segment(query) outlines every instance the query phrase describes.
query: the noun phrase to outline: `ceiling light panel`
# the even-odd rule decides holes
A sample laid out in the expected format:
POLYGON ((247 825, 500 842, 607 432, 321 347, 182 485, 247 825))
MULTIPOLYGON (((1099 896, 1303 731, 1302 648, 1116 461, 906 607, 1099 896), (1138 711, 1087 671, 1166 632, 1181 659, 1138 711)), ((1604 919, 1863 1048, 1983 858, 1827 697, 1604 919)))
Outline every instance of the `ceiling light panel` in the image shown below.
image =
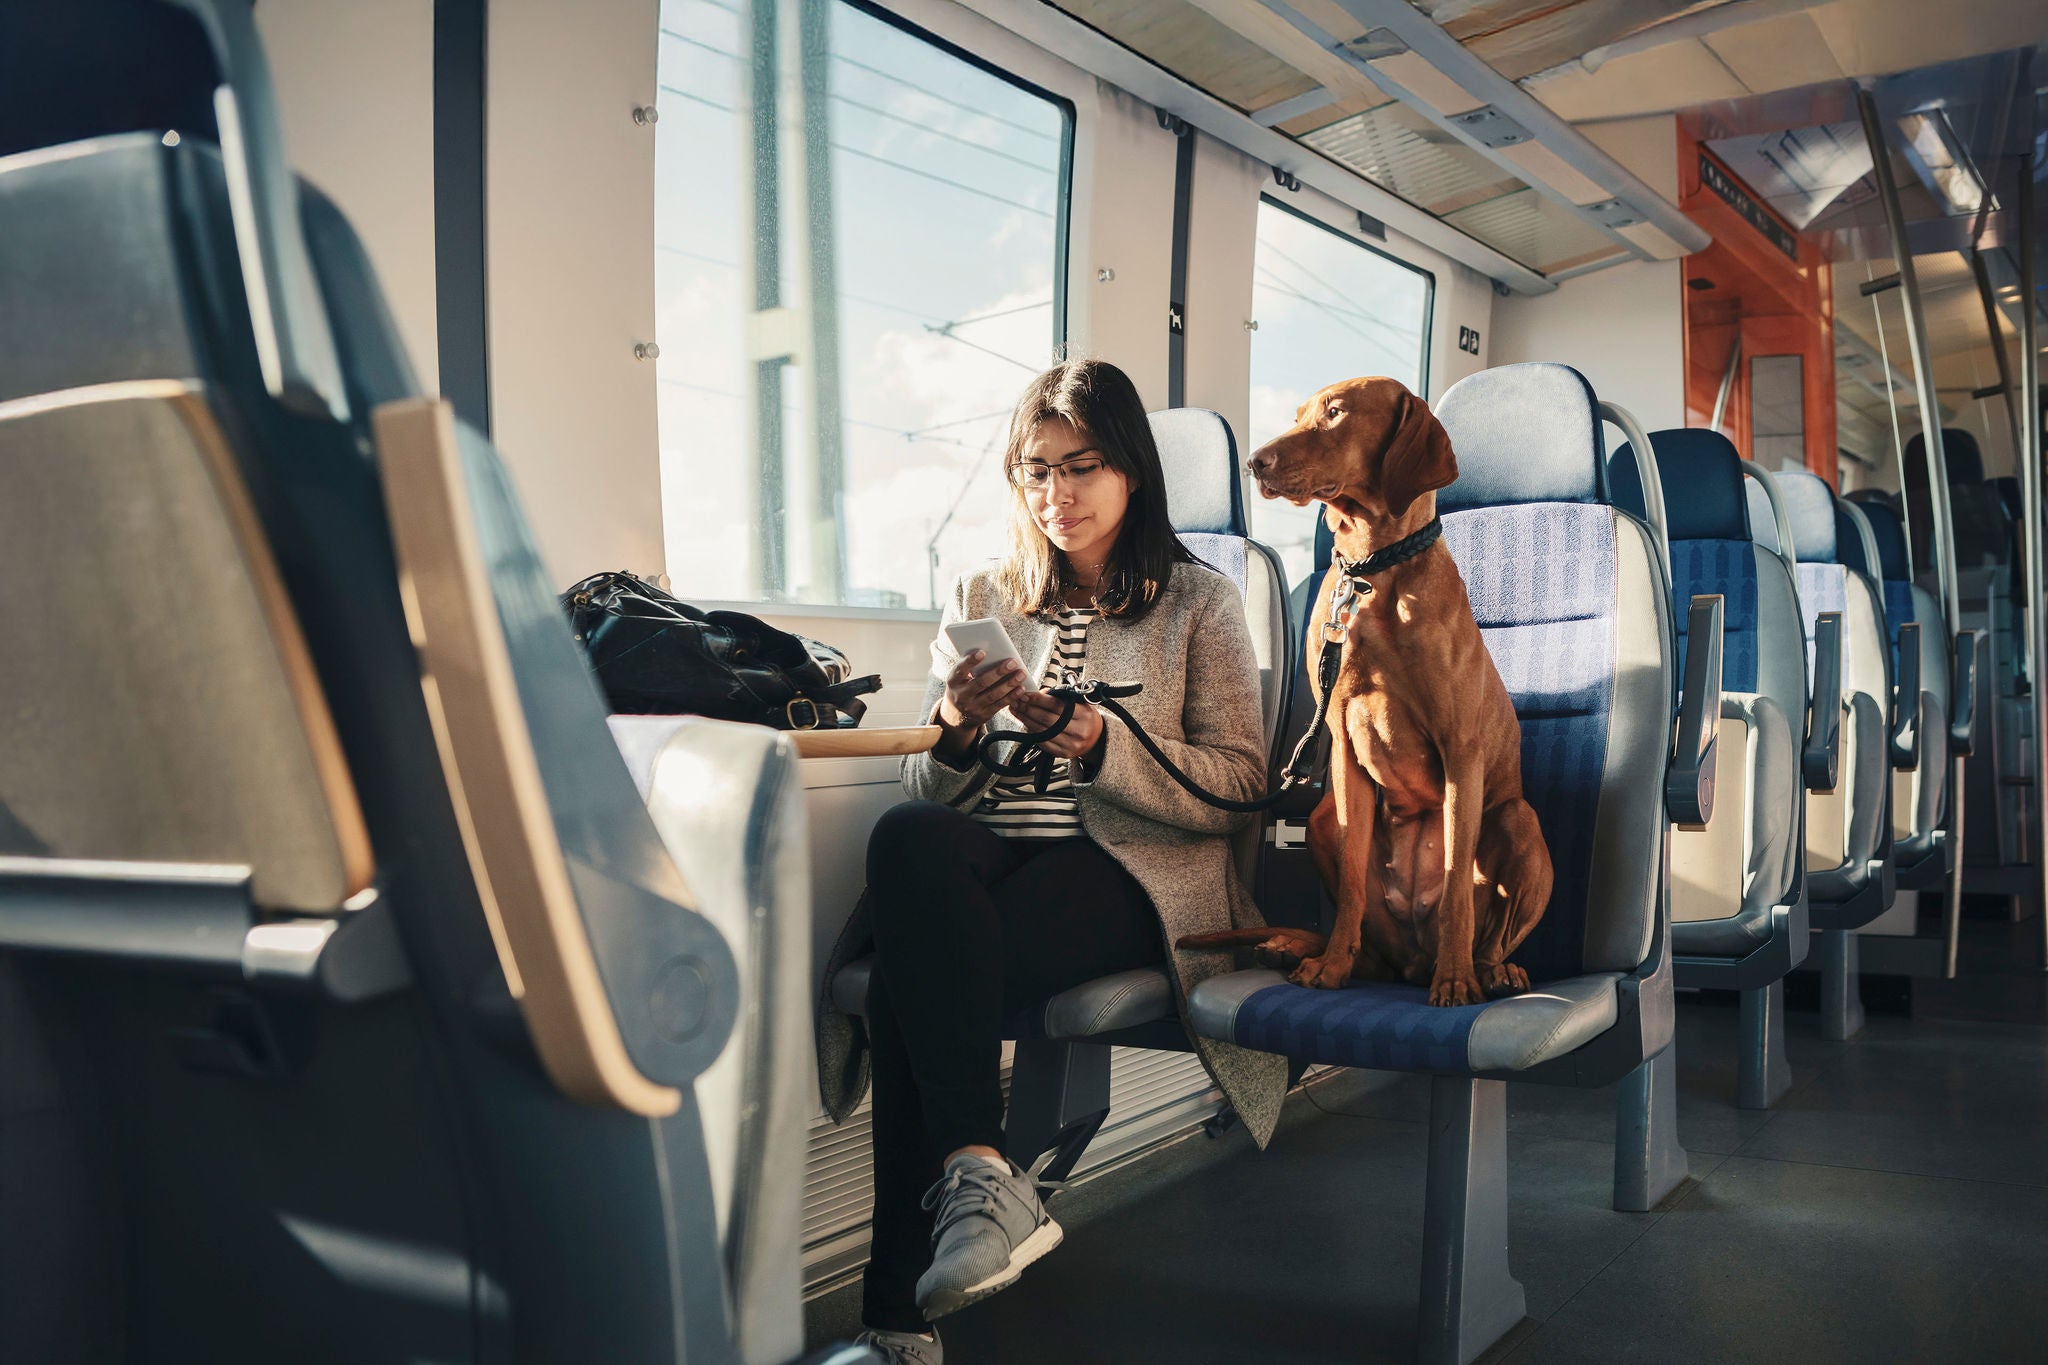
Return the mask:
POLYGON ((1630 253, 1604 229, 1535 190, 1525 188, 1444 216, 1449 222, 1517 260, 1547 275, 1575 269, 1608 258, 1625 259, 1630 253))
POLYGON ((1302 136, 1299 140, 1440 217, 1509 189, 1526 188, 1488 159, 1454 141, 1417 112, 1399 104, 1390 104, 1337 122, 1302 136))

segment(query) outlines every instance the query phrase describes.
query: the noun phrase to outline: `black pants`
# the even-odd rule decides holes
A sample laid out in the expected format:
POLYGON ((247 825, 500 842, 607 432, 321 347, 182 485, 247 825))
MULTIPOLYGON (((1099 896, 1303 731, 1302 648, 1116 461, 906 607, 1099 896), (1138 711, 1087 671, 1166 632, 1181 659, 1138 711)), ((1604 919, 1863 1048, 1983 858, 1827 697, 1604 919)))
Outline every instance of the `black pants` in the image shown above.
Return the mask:
POLYGON ((1141 886, 1110 856, 1087 838, 1055 841, 1003 838, 950 806, 920 800, 895 806, 874 826, 867 855, 868 900, 875 934, 877 971, 867 1001, 873 1077, 872 1133, 875 1203, 871 1258, 865 1277, 864 1322, 879 1330, 922 1331, 927 1327, 915 1303, 915 1283, 929 1264, 932 1215, 919 1206, 948 1154, 966 1145, 1003 1148, 1003 1106, 999 1078, 1002 1024, 1010 1015, 1090 979, 1163 960, 1162 929, 1141 886))

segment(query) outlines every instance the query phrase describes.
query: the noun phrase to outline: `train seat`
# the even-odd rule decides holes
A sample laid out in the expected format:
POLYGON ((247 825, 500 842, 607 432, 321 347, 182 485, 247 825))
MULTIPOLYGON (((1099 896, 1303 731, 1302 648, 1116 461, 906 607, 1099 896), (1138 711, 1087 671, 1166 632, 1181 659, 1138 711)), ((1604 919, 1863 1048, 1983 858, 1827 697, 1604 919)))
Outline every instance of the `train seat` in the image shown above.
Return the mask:
POLYGON ((1889 900, 1883 884, 1890 830, 1885 820, 1887 757, 1885 718, 1890 689, 1883 613, 1872 581, 1843 561, 1861 562, 1863 529, 1849 519, 1858 516, 1817 475, 1793 470, 1775 476, 1792 527, 1801 599, 1810 639, 1823 612, 1841 613, 1842 758, 1836 787, 1808 796, 1806 857, 1812 918, 1816 928, 1854 929, 1882 912, 1889 900), (1840 548, 1846 532, 1857 537, 1849 555, 1840 548))
MULTIPOLYGON (((1679 429, 1652 433, 1652 446, 1663 487, 1675 601, 1683 602, 1698 594, 1720 594, 1724 600, 1721 780, 1715 821, 1704 830, 1673 833, 1673 947, 1682 986, 1686 957, 1745 959, 1774 937, 1772 915, 1797 905, 1801 888, 1795 857, 1802 801, 1793 725, 1796 716, 1803 740, 1808 707, 1805 647, 1795 586, 1778 553, 1752 539, 1740 456, 1726 438, 1712 431, 1679 429)), ((1633 449, 1624 444, 1609 461, 1617 505, 1634 512, 1641 508, 1633 449)), ((1680 631, 1681 663, 1689 642, 1680 631)))
POLYGON ((1949 763, 1949 638, 1941 606, 1931 592, 1914 580, 1904 526, 1894 505, 1882 498, 1851 496, 1876 540, 1896 691, 1915 682, 1914 696, 1897 696, 1893 709, 1894 765, 1891 813, 1897 883, 1901 888, 1932 889, 1943 884, 1950 855, 1942 824, 1949 763), (1914 658, 1904 657, 1909 644, 1914 658))
MULTIPOLYGON (((1945 428, 1942 434, 1947 473, 1959 614, 1958 629, 1981 633, 1974 652, 1973 734, 1952 736, 1969 761, 1964 765, 1965 808, 1983 815, 1968 822, 1962 856, 1976 866, 2010 865, 2026 861, 2025 778, 2014 771, 2016 753, 2024 748, 2005 737, 2006 728, 2029 729, 2031 717, 2023 696, 2023 610, 2013 590, 2019 567, 2019 520, 2002 484, 2014 481, 1986 479, 1976 438, 1966 430, 1945 428)), ((1909 447, 1909 459, 1917 456, 1918 447, 1909 447)))
POLYGON ((201 91, 176 107, 236 108, 242 135, 223 156, 210 127, 154 122, 0 160, 0 284, 11 365, 0 373, 0 561, 39 589, 0 608, 0 629, 51 644, 0 663, 0 710, 37 716, 0 758, 0 961, 45 1033, 70 1039, 81 1075, 78 1148, 101 1193, 66 1207, 61 1225, 9 1218, 7 1262, 97 1243, 92 1316, 46 1358, 111 1335, 139 1359, 568 1358, 590 1350, 683 1361, 785 1362, 803 1349, 796 1251, 802 1152, 772 1131, 802 1124, 803 992, 784 978, 805 959, 722 931, 732 878, 752 877, 781 928, 806 921, 801 810, 773 794, 793 785, 793 760, 773 735, 686 746, 720 765, 747 815, 663 841, 621 760, 494 452, 439 404, 419 398, 348 224, 285 164, 247 4, 167 6, 185 39, 152 88, 201 91), (108 626, 49 633, 51 618, 108 626))
MULTIPOLYGON (((1152 413, 1149 418, 1166 479, 1170 515, 1182 544, 1199 559, 1233 579, 1243 596, 1261 682, 1261 712, 1269 756, 1269 783, 1276 785, 1286 760, 1289 737, 1282 734, 1301 669, 1284 568, 1273 549, 1251 538, 1243 497, 1243 480, 1235 439, 1225 418, 1207 409, 1181 408, 1152 413)), ((1254 820, 1238 837, 1239 872, 1249 886, 1255 885, 1264 821, 1254 820)))
MULTIPOLYGON (((1828 623, 1828 696, 1810 700, 1806 643, 1794 577, 1788 559, 1753 536, 1743 462, 1732 443, 1715 431, 1673 429, 1650 436, 1670 547, 1674 601, 1715 593, 1724 599, 1722 701, 1719 725, 1717 801, 1713 820, 1702 828, 1680 827, 1671 833, 1672 941, 1676 985, 1740 990, 1743 1006, 1737 1103, 1746 1108, 1768 1108, 1792 1084, 1783 1046, 1783 978, 1806 954, 1809 939, 1803 858, 1806 772, 1817 771, 1831 787, 1836 726, 1819 722, 1819 711, 1838 712, 1838 622, 1828 623)), ((1618 507, 1645 515, 1635 450, 1625 444, 1608 465, 1618 507)), ((1778 540, 1771 488, 1761 483, 1772 542, 1778 540)), ((1690 642, 1680 635, 1681 663, 1690 642)))
MULTIPOLYGON (((1186 1050, 1169 974, 1158 968, 1140 968, 1088 981, 1006 1020, 1004 1035, 1016 1043, 1006 1141, 1011 1157, 1026 1166, 1050 1151, 1039 1175, 1050 1182, 1071 1172, 1109 1111, 1111 1045, 1186 1050)), ((1174 528, 1191 554, 1234 580, 1242 593, 1260 674, 1262 713, 1273 780, 1286 759, 1282 727, 1297 666, 1284 574, 1274 551, 1249 537, 1234 437, 1222 416, 1205 409, 1180 408, 1151 413, 1174 528)), ((865 1016, 873 959, 861 956, 835 971, 827 989, 832 1007, 851 1017, 865 1016)), ((1240 875, 1252 883, 1261 846, 1261 822, 1255 819, 1236 841, 1240 875)))
MULTIPOLYGON (((1361 983, 1330 992, 1291 986, 1277 971, 1241 971, 1205 980, 1190 995, 1196 1030, 1214 1038, 1317 1062, 1431 1073, 1432 1140, 1425 1226, 1420 1359, 1472 1361, 1521 1318, 1524 1298, 1505 1261, 1505 1079, 1594 1087, 1648 1072, 1645 1061, 1669 1050, 1672 1005, 1663 860, 1667 768, 1683 789, 1704 760, 1705 708, 1718 715, 1717 648, 1701 652, 1701 672, 1684 723, 1688 761, 1671 764, 1670 700, 1675 688, 1674 634, 1660 553, 1649 530, 1610 505, 1598 403, 1583 376, 1563 365, 1523 364, 1482 372, 1456 384, 1436 408, 1459 456, 1460 479, 1437 495, 1447 544, 1456 558, 1487 643, 1523 723, 1523 784, 1551 849, 1557 879, 1547 914, 1515 956, 1536 983, 1527 994, 1464 1008, 1431 1008, 1418 987, 1361 983)), ((1698 628, 1720 637, 1718 601, 1701 601, 1698 628)))

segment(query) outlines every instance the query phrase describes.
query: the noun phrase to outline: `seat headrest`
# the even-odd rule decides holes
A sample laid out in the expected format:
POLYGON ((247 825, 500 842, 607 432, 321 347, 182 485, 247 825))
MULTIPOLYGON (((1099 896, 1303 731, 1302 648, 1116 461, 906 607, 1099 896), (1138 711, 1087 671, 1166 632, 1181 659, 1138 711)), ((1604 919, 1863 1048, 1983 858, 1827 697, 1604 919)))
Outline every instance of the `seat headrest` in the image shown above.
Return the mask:
POLYGON ((1454 446, 1459 470, 1457 481, 1436 493, 1438 511, 1545 502, 1608 503, 1609 497, 1603 430, 1596 397, 1588 381, 1572 367, 1554 363, 1523 363, 1494 368, 1468 376, 1445 393, 1434 410, 1454 446))
POLYGON ((1775 553, 1783 553, 1776 531, 1775 516, 1769 493, 1755 476, 1746 475, 1744 480, 1752 538, 1756 544, 1775 553))
POLYGON ((1175 408, 1148 414, 1165 479, 1171 522, 1176 532, 1248 535, 1234 437, 1226 420, 1213 411, 1196 408, 1175 408))
MULTIPOLYGON (((1717 431, 1699 429, 1672 429, 1653 433, 1650 438, 1662 488, 1669 540, 1746 540, 1752 538, 1740 456, 1731 441, 1717 431)), ((1639 467, 1632 445, 1625 443, 1607 461, 1614 504, 1631 511, 1630 491, 1640 506, 1639 467)))
POLYGON ((1865 494, 1860 491, 1849 498, 1863 514, 1871 529, 1878 548, 1880 575, 1885 580, 1902 582, 1911 580, 1910 563, 1902 519, 1898 511, 1884 494, 1865 494))
POLYGON ((1877 559, 1876 540, 1869 520, 1857 504, 1838 496, 1835 500, 1835 519, 1838 562, 1845 567, 1874 579, 1882 577, 1877 559))
MULTIPOLYGON (((1942 442, 1946 475, 1950 486, 1983 482, 1985 477, 1980 449, 1973 435, 1964 429, 1942 428, 1942 442)), ((1907 459, 1924 466, 1924 435, 1917 434, 1909 439, 1906 450, 1907 459)))
POLYGON ((1836 499, 1832 488, 1819 476, 1803 471, 1787 471, 1774 477, 1791 526, 1797 561, 1803 563, 1840 563, 1836 520, 1836 499))

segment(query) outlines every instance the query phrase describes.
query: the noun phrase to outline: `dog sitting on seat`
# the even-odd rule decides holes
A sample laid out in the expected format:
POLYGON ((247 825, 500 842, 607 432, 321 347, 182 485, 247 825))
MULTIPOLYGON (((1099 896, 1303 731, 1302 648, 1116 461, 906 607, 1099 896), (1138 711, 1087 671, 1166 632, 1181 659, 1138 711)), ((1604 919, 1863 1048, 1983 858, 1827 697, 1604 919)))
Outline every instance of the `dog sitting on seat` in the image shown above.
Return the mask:
POLYGON ((1352 979, 1428 984, 1431 1005, 1467 1005, 1527 989, 1527 973, 1509 960, 1547 907, 1554 872, 1536 815, 1521 793, 1519 721, 1475 622, 1459 569, 1436 534, 1435 492, 1458 477, 1451 440, 1425 403, 1392 378, 1373 377, 1331 384, 1299 408, 1294 427, 1256 450, 1248 465, 1263 495, 1302 505, 1321 500, 1338 553, 1319 590, 1305 650, 1313 685, 1325 627, 1343 638, 1341 665, 1324 714, 1331 741, 1329 788, 1309 821, 1308 845, 1337 913, 1330 937, 1296 929, 1253 929, 1187 936, 1182 947, 1253 946, 1255 958, 1303 987, 1335 988, 1352 979))

